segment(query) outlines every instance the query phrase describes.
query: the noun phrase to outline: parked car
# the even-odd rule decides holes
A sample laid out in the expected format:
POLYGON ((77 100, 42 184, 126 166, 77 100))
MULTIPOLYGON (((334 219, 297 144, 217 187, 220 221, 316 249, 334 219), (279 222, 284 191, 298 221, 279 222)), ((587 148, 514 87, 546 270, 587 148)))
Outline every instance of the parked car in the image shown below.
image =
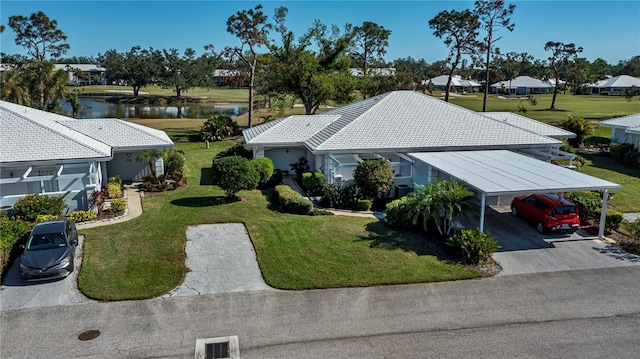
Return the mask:
POLYGON ((38 223, 34 226, 26 243, 26 245, 22 246, 24 250, 19 259, 19 266, 20 278, 23 280, 39 280, 66 277, 74 270, 74 257, 75 251, 78 241, 78 236, 75 224, 71 221, 67 219, 62 219, 38 223))
POLYGON ((527 196, 521 196, 514 198, 511 204, 511 211, 514 216, 520 216, 535 224, 536 229, 539 233, 543 233, 549 230, 555 231, 572 233, 579 229, 580 221, 578 210, 575 205, 569 201, 555 194, 535 194, 527 196))

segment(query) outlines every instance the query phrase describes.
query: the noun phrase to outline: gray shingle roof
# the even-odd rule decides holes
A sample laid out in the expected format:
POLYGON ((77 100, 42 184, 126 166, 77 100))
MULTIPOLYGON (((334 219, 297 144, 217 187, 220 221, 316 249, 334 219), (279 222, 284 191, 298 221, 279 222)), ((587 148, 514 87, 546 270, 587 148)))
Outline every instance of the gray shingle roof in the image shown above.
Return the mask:
POLYGON ((60 123, 65 126, 111 146, 115 149, 141 147, 148 148, 159 147, 173 147, 173 143, 164 131, 157 130, 117 119, 94 119, 92 120, 87 120, 65 121, 60 123))
MULTIPOLYGON (((481 85, 475 81, 463 79, 458 75, 453 75, 451 85, 459 87, 480 87, 481 85)), ((442 75, 423 81, 423 84, 427 85, 430 80, 434 86, 446 86, 448 79, 448 75, 442 75)))
POLYGON ((394 91, 326 112, 322 115, 341 115, 339 119, 315 134, 305 142, 310 149, 316 151, 391 150, 435 150, 501 148, 518 146, 525 147, 540 145, 558 145, 559 141, 512 126, 461 107, 414 91, 394 91))
POLYGON ((60 124, 54 120, 58 115, 32 109, 2 101, 0 101, 0 162, 5 163, 12 162, 59 161, 83 159, 90 160, 107 160, 111 158, 111 150, 110 146, 60 124))
POLYGON ((532 119, 526 117, 512 112, 484 112, 483 115, 499 120, 517 127, 523 129, 531 131, 540 135, 561 139, 564 138, 573 138, 577 135, 569 131, 532 119))

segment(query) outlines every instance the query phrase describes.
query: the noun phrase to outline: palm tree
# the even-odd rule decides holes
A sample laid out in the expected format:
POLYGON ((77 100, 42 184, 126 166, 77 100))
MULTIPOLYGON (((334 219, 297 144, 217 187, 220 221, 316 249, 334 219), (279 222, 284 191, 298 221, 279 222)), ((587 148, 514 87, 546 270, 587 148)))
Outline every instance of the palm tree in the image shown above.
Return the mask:
POLYGON ((568 139, 569 144, 573 147, 580 147, 584 142, 585 138, 592 134, 594 130, 593 124, 582 116, 574 116, 570 114, 567 119, 561 122, 560 127, 566 130, 574 133, 577 137, 568 139))
POLYGON ((0 76, 1 92, 0 99, 16 103, 21 105, 30 106, 32 103, 28 88, 24 84, 20 72, 16 70, 10 70, 3 72, 0 76))
POLYGON ((155 159, 163 157, 163 152, 158 149, 154 149, 150 150, 144 150, 139 153, 136 159, 139 162, 147 162, 148 165, 151 172, 154 177, 157 177, 156 172, 155 163, 155 159))
POLYGON ((184 153, 182 150, 178 150, 172 148, 168 149, 164 149, 162 153, 163 160, 164 164, 164 171, 166 175, 174 176, 177 173, 182 173, 185 161, 184 153))
POLYGON ((66 87, 68 76, 66 72, 62 70, 55 70, 52 62, 46 61, 29 64, 25 69, 24 76, 24 85, 29 87, 29 91, 34 102, 37 108, 43 110, 50 109, 54 109, 59 106, 60 100, 68 96, 68 92, 66 87))

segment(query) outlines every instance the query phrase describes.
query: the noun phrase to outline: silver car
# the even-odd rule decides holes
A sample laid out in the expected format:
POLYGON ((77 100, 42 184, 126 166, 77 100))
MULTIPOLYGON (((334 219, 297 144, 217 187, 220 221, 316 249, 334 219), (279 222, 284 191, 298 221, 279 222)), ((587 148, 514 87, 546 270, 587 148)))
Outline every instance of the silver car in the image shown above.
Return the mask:
POLYGON ((40 280, 65 277, 69 275, 74 269, 74 259, 75 249, 78 242, 78 237, 76 227, 72 221, 65 219, 61 219, 38 223, 33 227, 28 240, 24 246, 24 250, 19 259, 19 266, 20 278, 25 281, 34 280, 40 280))

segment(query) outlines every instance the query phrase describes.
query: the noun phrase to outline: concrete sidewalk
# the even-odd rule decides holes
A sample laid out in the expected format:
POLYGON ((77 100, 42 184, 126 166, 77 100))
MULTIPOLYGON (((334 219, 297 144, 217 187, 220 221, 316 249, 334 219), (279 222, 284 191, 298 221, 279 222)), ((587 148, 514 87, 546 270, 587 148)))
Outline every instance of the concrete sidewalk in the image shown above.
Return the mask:
POLYGON ((122 216, 114 218, 85 222, 76 223, 77 229, 86 229, 128 221, 141 215, 142 213, 141 194, 137 185, 125 186, 123 193, 127 200, 127 208, 122 216))

